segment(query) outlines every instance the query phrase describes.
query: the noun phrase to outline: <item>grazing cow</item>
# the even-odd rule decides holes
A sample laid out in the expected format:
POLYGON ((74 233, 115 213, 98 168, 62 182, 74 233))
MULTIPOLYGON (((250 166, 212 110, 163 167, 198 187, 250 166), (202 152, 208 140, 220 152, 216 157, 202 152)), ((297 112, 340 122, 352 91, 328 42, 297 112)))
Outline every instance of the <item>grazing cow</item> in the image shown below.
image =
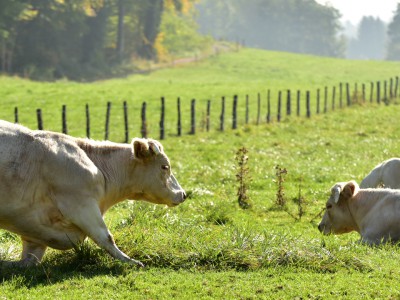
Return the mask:
POLYGON ((382 162, 378 165, 364 178, 360 184, 360 188, 374 188, 383 186, 383 187, 395 189, 400 189, 400 158, 392 158, 382 162))
POLYGON ((361 242, 369 244, 378 244, 389 241, 396 242, 400 240, 400 190, 390 189, 360 189, 354 180, 349 182, 341 182, 334 185, 331 190, 331 195, 326 204, 326 210, 321 222, 318 227, 323 234, 339 234, 357 231, 361 236, 361 242))
POLYGON ((21 236, 23 246, 21 259, 18 264, 24 266, 34 265, 40 262, 47 247, 63 250, 71 249, 87 237, 91 238, 98 246, 104 249, 114 258, 142 266, 142 263, 130 258, 117 247, 103 219, 103 214, 112 206, 125 199, 144 200, 153 203, 175 206, 185 201, 186 195, 172 173, 169 160, 159 142, 149 139, 134 139, 131 144, 122 144, 105 141, 101 142, 76 138, 62 134, 46 131, 34 131, 22 126, 0 121, 0 227, 21 236))

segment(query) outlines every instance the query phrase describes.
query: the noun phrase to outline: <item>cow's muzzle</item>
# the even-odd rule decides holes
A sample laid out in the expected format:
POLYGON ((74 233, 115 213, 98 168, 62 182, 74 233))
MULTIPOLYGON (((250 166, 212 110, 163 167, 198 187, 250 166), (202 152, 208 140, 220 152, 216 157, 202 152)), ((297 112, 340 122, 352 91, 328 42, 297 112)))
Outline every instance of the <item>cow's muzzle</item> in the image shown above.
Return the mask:
POLYGON ((183 191, 179 193, 179 196, 168 206, 176 206, 182 203, 187 199, 187 195, 185 191, 181 190, 183 191))
POLYGON ((321 223, 318 225, 318 229, 322 234, 326 235, 330 235, 332 233, 331 230, 326 227, 326 224, 321 223))

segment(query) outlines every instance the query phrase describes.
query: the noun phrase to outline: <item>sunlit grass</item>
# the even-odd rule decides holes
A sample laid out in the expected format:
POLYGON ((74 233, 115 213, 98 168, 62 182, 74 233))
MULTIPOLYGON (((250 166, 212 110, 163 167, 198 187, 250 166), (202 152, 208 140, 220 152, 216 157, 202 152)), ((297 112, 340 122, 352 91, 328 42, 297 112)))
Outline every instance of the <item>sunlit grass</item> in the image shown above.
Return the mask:
MULTIPOLYGON (((355 233, 339 236, 322 236, 316 228, 330 188, 335 182, 354 179, 359 182, 378 162, 400 154, 398 115, 400 108, 394 101, 390 105, 358 104, 308 118, 283 115, 281 122, 254 124, 255 111, 252 103, 252 123, 245 126, 243 110, 240 115, 239 129, 220 132, 215 129, 219 113, 213 112, 213 130, 208 133, 201 130, 194 136, 189 135, 179 138, 170 133, 162 143, 172 163, 172 169, 180 183, 192 195, 185 203, 173 209, 139 202, 126 201, 112 208, 104 218, 119 247, 130 256, 143 262, 147 268, 141 269, 117 262, 90 240, 71 251, 48 250, 41 266, 27 269, 0 268, 0 299, 82 299, 86 298, 139 299, 189 299, 324 298, 397 298, 400 294, 396 286, 400 274, 397 264, 400 258, 399 246, 370 247, 357 243, 359 236, 355 233), (248 192, 252 205, 251 209, 243 210, 238 208, 235 153, 243 145, 248 149, 250 178, 248 192), (289 212, 293 215, 298 214, 296 200, 300 195, 304 200, 304 213, 300 222, 275 205, 277 188, 275 172, 276 164, 288 170, 283 186, 289 212)), ((195 95, 200 99, 218 99, 223 95, 252 93, 256 90, 295 88, 310 89, 343 81, 374 80, 396 75, 399 65, 395 63, 369 62, 347 62, 339 60, 249 50, 185 67, 122 79, 86 84, 65 82, 39 83, 4 77, 0 78, 1 117, 12 121, 13 106, 19 106, 22 123, 35 128, 35 117, 30 114, 40 105, 45 111, 45 128, 61 130, 61 104, 66 103, 71 110, 68 115, 71 133, 84 136, 84 104, 88 101, 99 114, 92 118, 95 138, 102 138, 106 101, 131 97, 133 136, 138 134, 140 102, 147 98, 153 106, 149 117, 152 123, 151 134, 157 137, 159 95, 168 98, 167 120, 170 132, 174 132, 175 97, 180 95, 186 102, 195 95)), ((19 237, 0 230, 0 259, 17 260, 21 250, 19 237)), ((114 116, 111 139, 118 141, 123 137, 123 124, 114 116)))

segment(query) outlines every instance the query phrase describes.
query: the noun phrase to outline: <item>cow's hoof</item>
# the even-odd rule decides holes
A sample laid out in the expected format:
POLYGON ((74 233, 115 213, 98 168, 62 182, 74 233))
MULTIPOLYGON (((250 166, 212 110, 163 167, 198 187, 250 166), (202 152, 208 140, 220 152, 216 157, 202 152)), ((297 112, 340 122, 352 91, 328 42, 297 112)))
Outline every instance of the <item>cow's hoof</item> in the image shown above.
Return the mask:
POLYGON ((136 265, 141 268, 144 268, 145 267, 143 263, 139 261, 134 259, 130 259, 129 263, 135 265, 136 265))

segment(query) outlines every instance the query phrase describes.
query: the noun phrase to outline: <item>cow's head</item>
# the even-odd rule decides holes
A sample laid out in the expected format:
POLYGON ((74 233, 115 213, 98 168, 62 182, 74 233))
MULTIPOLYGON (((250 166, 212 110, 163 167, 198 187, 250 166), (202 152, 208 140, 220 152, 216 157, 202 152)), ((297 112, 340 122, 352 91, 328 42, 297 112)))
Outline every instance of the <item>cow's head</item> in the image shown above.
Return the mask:
POLYGON ((162 145, 157 141, 149 139, 135 139, 132 141, 134 165, 133 170, 135 185, 135 189, 133 199, 143 200, 158 204, 165 204, 169 206, 175 206, 183 202, 186 198, 186 194, 177 181, 172 172, 170 162, 163 150, 162 145))
POLYGON ((349 232, 355 229, 354 219, 352 214, 349 208, 349 202, 356 193, 358 193, 359 187, 355 181, 348 182, 341 182, 334 185, 331 189, 331 194, 329 199, 326 204, 326 210, 323 217, 321 222, 317 228, 325 235, 333 233, 334 234, 340 234, 349 232))

